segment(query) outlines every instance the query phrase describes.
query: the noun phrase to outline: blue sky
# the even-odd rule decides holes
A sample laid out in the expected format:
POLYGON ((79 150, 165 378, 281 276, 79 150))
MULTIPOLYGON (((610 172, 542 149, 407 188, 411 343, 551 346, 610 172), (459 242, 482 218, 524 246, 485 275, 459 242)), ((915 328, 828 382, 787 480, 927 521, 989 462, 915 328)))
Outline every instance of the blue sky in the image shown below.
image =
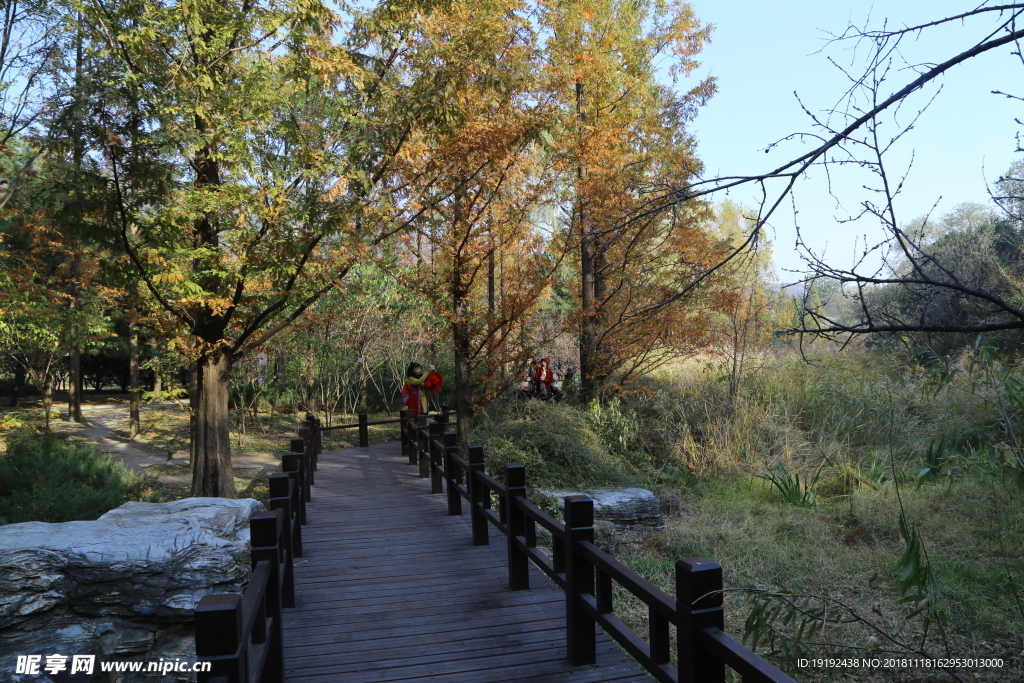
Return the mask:
MULTIPOLYGON (((877 28, 887 19, 890 27, 915 24, 968 11, 976 4, 943 0, 873 3, 854 0, 843 3, 800 0, 693 0, 699 18, 716 26, 712 44, 703 54, 699 75, 716 75, 719 91, 692 124, 708 175, 743 175, 764 172, 813 148, 811 141, 786 143, 766 154, 765 147, 788 134, 813 130, 809 118, 800 109, 794 90, 809 110, 818 115, 837 104, 846 88, 846 78, 827 58, 856 70, 867 50, 865 45, 855 54, 852 43, 826 45, 827 32, 841 33, 850 22, 877 28)), ((952 69, 933 87, 914 96, 898 117, 906 123, 941 86, 940 95, 889 155, 892 177, 901 177, 913 158, 902 196, 896 201, 897 219, 901 224, 933 210, 936 217, 963 201, 988 202, 986 180, 991 183, 1022 155, 1014 152, 1019 127, 1013 117, 1024 118, 1024 103, 989 93, 996 89, 1024 95, 1024 67, 1008 48, 999 48, 952 69)), ((851 266, 858 240, 876 241, 881 234, 875 221, 838 222, 849 217, 870 194, 862 188, 868 177, 849 170, 832 175, 832 196, 820 170, 798 185, 794 194, 798 221, 807 243, 836 265, 851 266)), ((970 47, 995 26, 992 18, 931 30, 919 38, 907 37, 900 51, 910 63, 941 62, 970 47)), ((787 202, 772 221, 775 259, 781 281, 797 279, 785 270, 803 270, 794 245, 796 236, 792 203, 787 202)), ((892 74, 885 93, 897 90, 916 76, 906 69, 892 74)), ((753 191, 733 191, 728 198, 751 206, 757 201, 753 191)))

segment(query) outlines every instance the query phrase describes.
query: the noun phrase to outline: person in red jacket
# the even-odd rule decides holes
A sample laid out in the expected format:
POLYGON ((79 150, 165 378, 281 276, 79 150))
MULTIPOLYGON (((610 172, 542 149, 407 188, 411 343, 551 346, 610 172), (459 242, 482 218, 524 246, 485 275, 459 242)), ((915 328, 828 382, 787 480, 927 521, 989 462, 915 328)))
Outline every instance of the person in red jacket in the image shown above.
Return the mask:
POLYGON ((411 362, 407 369, 407 378, 401 393, 403 406, 412 412, 412 417, 415 418, 421 414, 426 412, 426 396, 423 387, 425 380, 423 373, 422 367, 419 363, 411 362))
POLYGON ((552 388, 554 380, 554 373, 551 367, 551 362, 550 358, 544 358, 540 360, 540 365, 536 367, 535 376, 535 384, 541 397, 549 397, 553 395, 552 388))

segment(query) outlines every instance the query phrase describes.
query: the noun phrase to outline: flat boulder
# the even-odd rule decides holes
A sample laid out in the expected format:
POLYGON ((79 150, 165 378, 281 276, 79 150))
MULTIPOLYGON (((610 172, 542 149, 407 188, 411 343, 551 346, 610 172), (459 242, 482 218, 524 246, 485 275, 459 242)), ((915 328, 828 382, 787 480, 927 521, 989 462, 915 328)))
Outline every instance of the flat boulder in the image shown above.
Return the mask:
POLYGON ((615 490, 600 490, 592 492, 547 491, 543 493, 556 499, 560 508, 564 507, 564 497, 571 495, 585 495, 594 501, 594 520, 603 520, 613 525, 618 532, 646 529, 664 529, 664 520, 662 516, 661 503, 654 493, 646 489, 634 487, 615 490))
MULTIPOLYGON (((249 578, 249 517, 264 507, 254 499, 190 498, 164 504, 129 502, 95 520, 53 524, 33 522, 0 526, 0 663, 0 683, 20 681, 12 665, 18 655, 59 655, 92 654, 100 661, 194 658, 192 623, 194 607, 202 596, 212 593, 240 592, 249 578)), ((172 675, 137 677, 145 681, 177 680, 172 675)), ((47 681, 46 674, 25 680, 47 681)))

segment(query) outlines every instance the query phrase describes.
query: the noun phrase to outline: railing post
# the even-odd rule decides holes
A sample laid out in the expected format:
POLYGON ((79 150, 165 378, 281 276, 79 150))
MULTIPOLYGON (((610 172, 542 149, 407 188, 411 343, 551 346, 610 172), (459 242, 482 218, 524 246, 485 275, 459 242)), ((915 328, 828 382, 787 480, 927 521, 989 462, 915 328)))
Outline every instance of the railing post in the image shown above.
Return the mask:
POLYGON ((461 481, 461 472, 454 462, 454 458, 458 453, 457 433, 453 432, 448 432, 444 434, 445 451, 444 466, 447 490, 448 515, 462 515, 462 497, 459 490, 459 485, 461 481))
POLYGON ((293 452, 282 455, 282 469, 294 481, 298 491, 300 524, 307 524, 305 488, 304 484, 303 461, 302 454, 293 452))
POLYGON ((521 538, 526 543, 526 515, 517 505, 517 499, 526 499, 526 482, 525 467, 521 464, 510 464, 505 467, 505 479, 507 495, 506 507, 509 577, 509 590, 523 590, 529 588, 529 556, 518 547, 517 538, 521 538))
POLYGON ((469 446, 468 453, 469 470, 467 474, 467 486, 469 491, 472 540, 474 546, 488 545, 489 541, 488 532, 488 523, 482 509, 489 507, 489 493, 478 480, 478 476, 484 473, 484 461, 483 448, 479 446, 469 446))
POLYGON ((417 427, 416 431, 417 449, 419 469, 419 477, 422 478, 429 476, 429 433, 427 427, 428 421, 426 415, 421 414, 417 418, 417 427))
POLYGON ((288 580, 287 571, 283 577, 281 570, 282 561, 286 566, 292 564, 291 554, 279 545, 283 531, 282 527, 291 521, 284 518, 284 511, 255 513, 250 519, 251 541, 251 565, 254 571, 259 562, 265 561, 270 564, 270 576, 263 602, 264 608, 264 620, 262 625, 257 621, 253 631, 255 643, 265 642, 268 649, 261 679, 268 681, 284 681, 282 605, 283 594, 287 589, 282 583, 288 580), (266 628, 266 618, 269 618, 271 626, 269 635, 266 628))
MULTIPOLYGON (((277 474, 272 474, 267 478, 270 482, 270 510, 285 510, 285 518, 288 522, 285 526, 285 544, 291 547, 293 556, 302 557, 302 525, 295 523, 298 511, 298 498, 296 494, 295 485, 287 474, 282 471, 277 474)), ((292 567, 287 567, 285 571, 292 571, 292 567)))
POLYGON ((676 581, 677 613, 680 618, 677 635, 679 672, 679 681, 698 681, 710 683, 725 683, 725 665, 700 644, 700 633, 702 629, 712 627, 724 630, 724 621, 721 565, 707 558, 699 557, 676 561, 676 581))
POLYGON ((367 414, 358 414, 358 443, 359 447, 365 448, 369 446, 368 423, 368 418, 367 414))
POLYGON ((226 677, 230 683, 248 683, 247 658, 245 651, 241 646, 242 632, 242 617, 241 596, 237 594, 204 595, 194 610, 195 638, 197 661, 211 661, 211 670, 207 672, 199 672, 197 676, 198 683, 203 683, 217 677, 226 677))
POLYGON ((408 457, 410 449, 409 450, 410 418, 410 410, 406 409, 399 410, 401 451, 402 456, 408 457))
POLYGON ((311 413, 307 413, 305 420, 310 430, 310 439, 312 448, 310 453, 311 467, 311 471, 317 471, 318 456, 321 448, 320 441, 320 419, 311 413))
POLYGON ((566 559, 566 616, 567 652, 570 663, 575 666, 593 664, 596 660, 596 623, 582 605, 581 595, 594 593, 594 569, 590 561, 585 558, 579 548, 581 541, 594 541, 593 514, 593 501, 586 496, 574 495, 564 497, 564 508, 566 543, 565 551, 566 559))
POLYGON ((314 416, 313 419, 314 450, 313 457, 313 470, 318 471, 318 464, 319 456, 322 452, 322 423, 319 417, 314 416))
MULTIPOLYGON (((306 442, 304 438, 295 438, 290 440, 290 452, 303 455, 302 460, 305 461, 304 452, 305 452, 306 442)), ((308 500, 308 490, 305 484, 305 478, 301 479, 300 487, 303 492, 303 496, 305 500, 308 500)))
POLYGON ((314 484, 312 467, 313 453, 313 447, 312 422, 307 420, 302 423, 303 426, 298 430, 299 436, 303 442, 302 447, 298 452, 302 453, 304 463, 306 494, 307 501, 311 501, 310 487, 314 484))
POLYGON ((428 450, 429 466, 431 482, 431 494, 437 494, 443 492, 441 472, 441 465, 443 461, 444 450, 443 445, 439 450, 437 444, 442 442, 445 425, 443 423, 436 422, 429 424, 429 443, 428 450))

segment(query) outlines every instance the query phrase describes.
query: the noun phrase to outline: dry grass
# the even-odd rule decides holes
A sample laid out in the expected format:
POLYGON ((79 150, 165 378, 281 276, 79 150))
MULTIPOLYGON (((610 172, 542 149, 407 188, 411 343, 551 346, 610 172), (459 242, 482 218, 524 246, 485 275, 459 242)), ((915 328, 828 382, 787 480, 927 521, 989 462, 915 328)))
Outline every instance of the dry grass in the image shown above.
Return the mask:
MULTIPOLYGON (((904 651, 922 650, 936 656, 1003 658, 1004 669, 943 671, 881 670, 848 673, 802 668, 776 651, 767 657, 800 681, 1024 680, 1024 490, 1011 467, 990 448, 1006 439, 992 401, 964 376, 939 389, 920 368, 903 367, 860 349, 841 354, 827 349, 807 362, 786 352, 764 358, 761 369, 747 378, 740 393, 731 400, 716 368, 705 360, 675 367, 618 404, 608 404, 595 427, 614 451, 615 432, 603 426, 620 424, 638 453, 620 452, 623 463, 650 462, 650 470, 627 472, 648 487, 677 495, 684 511, 668 520, 664 533, 605 541, 605 546, 623 561, 672 595, 676 559, 706 556, 722 563, 727 591, 727 630, 742 639, 754 596, 738 589, 754 589, 819 596, 809 606, 828 605, 830 615, 845 615, 846 624, 829 624, 812 638, 807 651, 817 657, 847 657, 902 649, 887 641, 886 634, 904 645, 904 651), (899 565, 908 547, 899 528, 901 501, 907 524, 917 529, 938 588, 937 601, 949 619, 944 633, 925 612, 916 615, 899 580, 899 565), (928 453, 944 445, 942 473, 916 484, 928 453), (793 484, 790 496, 768 480, 769 473, 793 484), (643 430, 626 433, 638 422, 643 430)), ((616 611, 642 635, 646 635, 646 607, 619 590, 616 611)), ((561 431, 559 411, 548 411, 544 430, 561 431)), ((786 626, 776 620, 774 628, 793 637, 797 620, 786 626)))
MULTIPOLYGON (((1024 575, 1024 511, 1001 500, 997 509, 977 509, 995 482, 960 482, 951 487, 936 485, 902 491, 908 519, 919 524, 942 589, 942 603, 950 618, 944 643, 933 623, 926 638, 923 618, 907 618, 909 609, 895 583, 894 567, 904 548, 895 519, 895 488, 891 485, 875 490, 861 486, 843 504, 814 508, 782 504, 762 480, 739 477, 709 480, 679 491, 685 511, 669 520, 664 532, 641 540, 616 544, 617 556, 671 594, 674 588, 674 560, 697 556, 711 557, 722 565, 726 589, 753 588, 821 596, 846 605, 896 639, 937 656, 960 657, 1000 657, 1014 666, 1000 671, 957 671, 964 680, 1019 681, 1024 673, 1024 632, 1020 627, 1023 617, 1004 574, 1024 575)), ((879 634, 861 622, 829 627, 816 640, 871 649, 888 647, 879 634)), ((742 635, 747 609, 737 594, 727 600, 727 631, 742 635)), ((770 658, 801 681, 844 680, 833 671, 797 670, 789 659, 770 658)), ((645 608, 622 594, 621 609, 626 620, 645 634, 645 608)), ((913 680, 927 672, 878 672, 868 679, 863 672, 849 676, 845 680, 913 680)), ((814 656, 856 656, 863 653, 847 647, 813 647, 814 656)))

